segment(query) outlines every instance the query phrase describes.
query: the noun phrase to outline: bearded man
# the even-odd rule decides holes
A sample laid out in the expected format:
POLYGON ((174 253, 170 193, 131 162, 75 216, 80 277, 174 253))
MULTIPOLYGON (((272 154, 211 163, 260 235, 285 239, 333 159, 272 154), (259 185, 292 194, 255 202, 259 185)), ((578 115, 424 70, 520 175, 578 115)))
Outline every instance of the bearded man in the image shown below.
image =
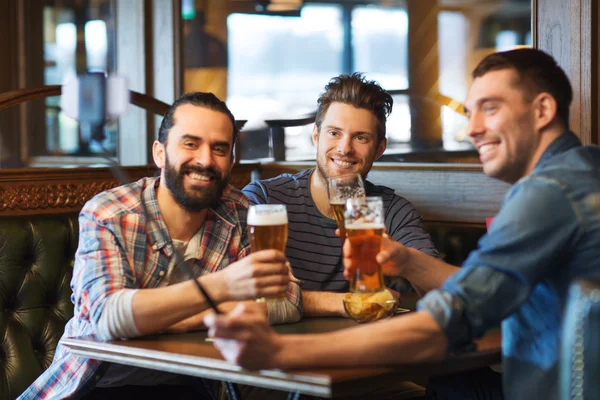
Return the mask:
MULTIPOLYGON (((181 331, 200 328, 210 303, 181 271, 179 263, 186 263, 194 276, 222 311, 230 310, 240 301, 286 294, 286 301, 298 306, 299 287, 289 281, 285 255, 275 249, 251 253, 246 231, 247 199, 228 183, 233 161, 233 148, 237 134, 234 117, 225 104, 211 93, 188 93, 176 101, 166 113, 153 146, 153 160, 161 170, 159 178, 147 178, 98 194, 85 205, 79 216, 79 242, 71 285, 74 316, 66 325, 63 338, 94 335, 103 341, 134 337, 168 330, 181 331)), ((175 393, 175 385, 205 387, 199 379, 98 361, 75 356, 59 342, 52 365, 21 395, 21 399, 87 397, 92 398, 120 397, 133 389, 138 394, 140 386, 151 386, 155 395, 162 385, 167 393, 175 393)))

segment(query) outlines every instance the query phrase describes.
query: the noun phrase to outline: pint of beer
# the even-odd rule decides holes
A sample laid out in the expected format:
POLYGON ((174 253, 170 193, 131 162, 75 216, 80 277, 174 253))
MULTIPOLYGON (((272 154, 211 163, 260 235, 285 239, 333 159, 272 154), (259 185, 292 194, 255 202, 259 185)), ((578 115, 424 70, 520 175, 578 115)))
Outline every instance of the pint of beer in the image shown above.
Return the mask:
POLYGON ((381 272, 381 266, 376 262, 376 257, 380 250, 382 235, 385 229, 384 220, 383 203, 381 197, 366 197, 368 198, 349 199, 346 203, 345 215, 346 235, 352 249, 352 256, 355 261, 357 268, 350 281, 350 290, 354 292, 377 292, 384 288, 383 276, 381 272))
POLYGON ((345 203, 347 199, 354 198, 365 198, 365 193, 364 184, 360 174, 349 174, 328 178, 328 194, 331 211, 340 231, 340 238, 343 245, 346 237, 346 233, 344 215, 345 203))
POLYGON ((275 249, 284 252, 286 247, 288 234, 288 222, 287 213, 285 205, 277 204, 263 204, 261 205, 253 205, 249 207, 247 220, 249 240, 252 252, 269 249, 275 249))
POLYGON ((330 202, 330 206, 335 220, 340 231, 340 237, 342 244, 344 243, 346 236, 345 221, 344 217, 345 203, 344 201, 333 201, 335 202, 330 202))

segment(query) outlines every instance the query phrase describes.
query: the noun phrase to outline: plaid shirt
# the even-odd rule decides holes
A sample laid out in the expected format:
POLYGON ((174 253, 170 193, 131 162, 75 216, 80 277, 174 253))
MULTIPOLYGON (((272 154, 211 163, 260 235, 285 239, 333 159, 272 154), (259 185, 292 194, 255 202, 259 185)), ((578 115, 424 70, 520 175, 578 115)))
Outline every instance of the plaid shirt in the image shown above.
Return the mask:
MULTIPOLYGON (((77 337, 95 334, 97 325, 109 295, 124 288, 155 288, 166 276, 170 259, 174 252, 174 247, 160 212, 155 194, 158 178, 144 178, 137 182, 110 190, 97 195, 85 205, 79 216, 80 234, 71 287, 73 291, 71 299, 74 304, 74 316, 66 325, 63 337, 77 337), (141 206, 142 199, 146 207, 147 219, 141 206)), ((199 276, 220 270, 250 253, 246 229, 246 220, 248 201, 236 188, 229 187, 224 192, 218 206, 208 211, 197 259, 192 268, 195 275, 199 276)), ((59 342, 51 365, 18 399, 47 399, 79 397, 93 388, 108 366, 106 363, 73 355, 70 350, 59 342)), ((300 288, 291 284, 287 296, 288 300, 298 308, 300 300, 300 288)))

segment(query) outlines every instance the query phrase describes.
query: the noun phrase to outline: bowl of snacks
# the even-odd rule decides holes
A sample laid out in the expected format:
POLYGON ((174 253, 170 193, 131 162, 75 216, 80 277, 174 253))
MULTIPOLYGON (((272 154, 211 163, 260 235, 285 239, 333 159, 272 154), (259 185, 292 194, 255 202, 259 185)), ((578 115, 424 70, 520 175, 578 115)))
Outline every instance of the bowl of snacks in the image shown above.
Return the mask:
POLYGON ((371 322, 391 317, 396 312, 397 306, 397 301, 389 290, 385 289, 380 291, 361 293, 357 292, 345 294, 343 302, 346 313, 349 317, 360 323, 371 322))

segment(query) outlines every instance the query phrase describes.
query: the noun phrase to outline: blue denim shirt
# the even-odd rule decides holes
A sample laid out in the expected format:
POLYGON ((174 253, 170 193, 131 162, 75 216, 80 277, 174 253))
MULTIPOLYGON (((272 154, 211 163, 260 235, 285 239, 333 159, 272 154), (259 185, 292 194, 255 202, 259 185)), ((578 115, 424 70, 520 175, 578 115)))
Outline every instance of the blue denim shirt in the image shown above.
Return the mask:
POLYGON ((600 149, 596 146, 582 146, 576 136, 571 133, 565 133, 556 139, 546 150, 532 173, 518 181, 506 194, 501 209, 489 228, 488 234, 481 238, 477 249, 471 253, 461 269, 447 280, 440 290, 431 291, 419 303, 419 309, 425 309, 434 317, 449 338, 451 352, 471 343, 472 338, 481 337, 485 331, 502 323, 502 339, 504 392, 507 399, 558 399, 558 359, 561 321, 569 283, 576 278, 600 275, 600 214, 598 207, 600 196, 600 149))

